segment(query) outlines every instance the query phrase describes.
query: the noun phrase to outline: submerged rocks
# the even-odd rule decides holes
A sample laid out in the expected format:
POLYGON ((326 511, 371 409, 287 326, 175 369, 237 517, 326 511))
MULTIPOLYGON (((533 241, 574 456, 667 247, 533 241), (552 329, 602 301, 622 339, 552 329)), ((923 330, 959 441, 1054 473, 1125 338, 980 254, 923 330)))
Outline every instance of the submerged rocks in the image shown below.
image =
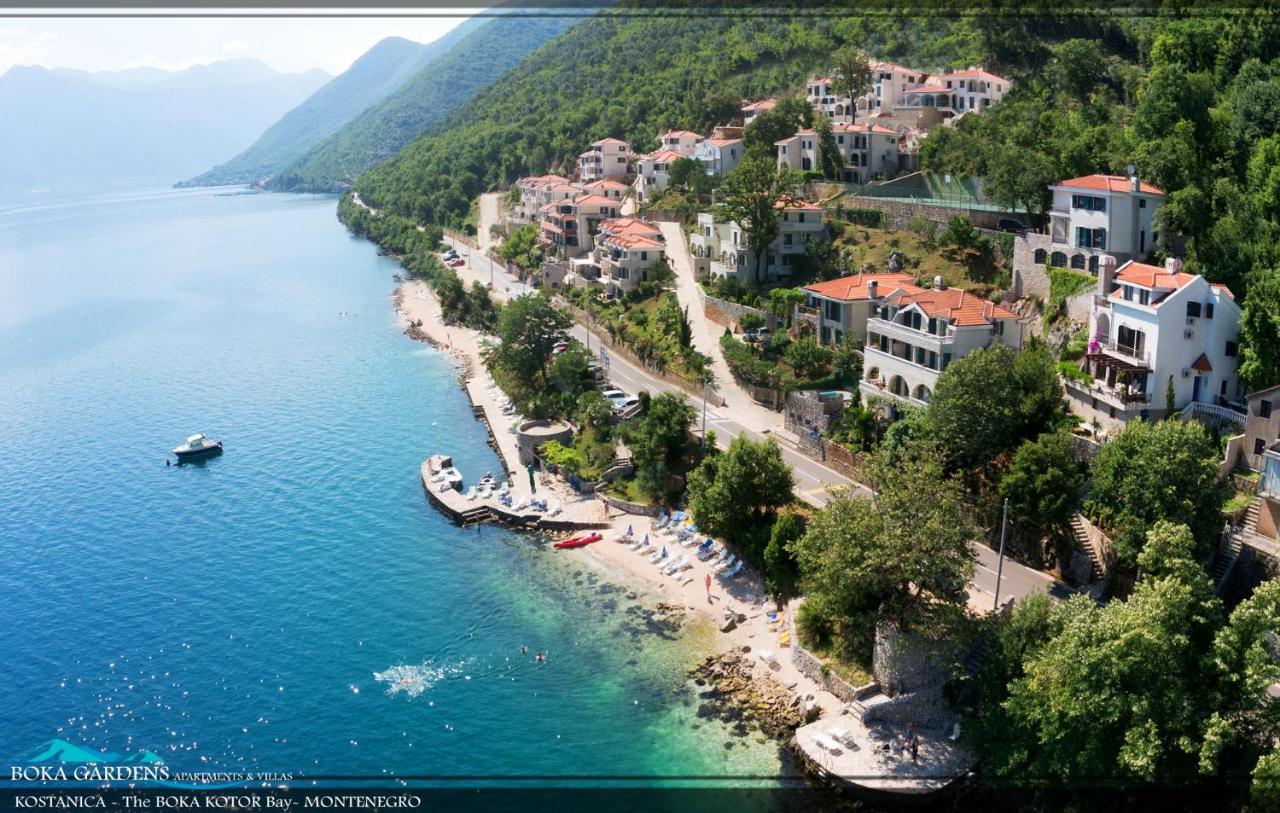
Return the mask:
POLYGON ((733 736, 745 738, 753 732, 784 741, 802 724, 802 709, 794 705, 787 691, 770 679, 756 679, 752 673, 752 661, 735 651, 721 655, 710 656, 690 670, 691 681, 699 687, 697 716, 704 719, 713 718, 732 725, 733 736))

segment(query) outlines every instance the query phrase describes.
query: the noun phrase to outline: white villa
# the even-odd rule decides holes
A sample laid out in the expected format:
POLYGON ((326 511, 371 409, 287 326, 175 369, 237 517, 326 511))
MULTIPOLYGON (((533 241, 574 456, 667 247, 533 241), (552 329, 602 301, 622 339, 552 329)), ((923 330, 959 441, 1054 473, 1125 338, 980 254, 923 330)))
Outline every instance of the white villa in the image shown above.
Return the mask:
POLYGON ((628 142, 615 138, 606 138, 593 143, 590 148, 582 153, 578 159, 578 178, 584 183, 608 178, 621 179, 628 174, 631 161, 631 152, 628 142))
POLYGON ((701 134, 686 130, 673 130, 662 133, 659 137, 660 150, 669 150, 685 157, 691 157, 697 144, 706 139, 701 134))
POLYGON ((594 235, 603 221, 618 216, 621 202, 596 194, 584 194, 576 197, 545 205, 540 212, 540 242, 569 257, 580 256, 594 247, 594 235))
POLYGON ((847 95, 839 95, 828 76, 811 76, 806 87, 806 97, 814 110, 834 120, 847 122, 864 121, 873 116, 895 116, 895 111, 908 112, 914 108, 933 108, 946 118, 984 109, 1001 100, 1011 88, 1010 80, 976 67, 931 76, 925 71, 888 62, 873 62, 870 66, 872 77, 869 90, 852 102, 847 95))
POLYGON ((904 89, 901 98, 903 107, 930 107, 939 109, 945 114, 956 116, 984 109, 1001 100, 1007 93, 1011 85, 1010 80, 976 67, 972 67, 965 70, 940 74, 919 85, 904 89))
MULTIPOLYGON (((893 177, 899 169, 899 133, 895 130, 872 124, 854 125, 841 122, 832 125, 832 136, 844 162, 843 181, 856 183, 893 177)), ((775 142, 778 166, 797 171, 814 171, 820 169, 818 139, 814 129, 799 130, 794 136, 775 142)))
POLYGON ((526 223, 538 221, 543 207, 577 195, 580 191, 579 187, 570 183, 568 179, 559 175, 548 174, 546 175, 525 177, 516 182, 515 186, 520 192, 520 199, 513 214, 513 219, 526 223))
MULTIPOLYGON (((746 230, 737 222, 717 222, 712 213, 699 213, 695 230, 689 238, 696 273, 700 276, 725 277, 732 276, 751 281, 756 277, 755 258, 748 248, 746 230)), ((789 276, 796 258, 803 255, 809 244, 827 239, 826 228, 822 221, 822 208, 810 202, 793 198, 783 198, 776 203, 781 212, 778 223, 780 235, 767 249, 763 279, 774 280, 789 276)))
POLYGON ((872 317, 885 296, 905 285, 913 284, 914 276, 905 273, 886 272, 882 273, 860 273, 805 286, 806 304, 796 306, 795 318, 800 322, 807 322, 813 326, 815 336, 821 344, 839 345, 848 336, 862 341, 866 335, 867 320, 872 317))
POLYGON ((772 109, 776 106, 777 102, 775 99, 766 99, 761 101, 751 102, 744 101, 740 108, 742 114, 744 126, 751 123, 757 115, 772 109))
POLYGON ((714 136, 706 139, 695 146, 692 157, 700 162, 708 175, 722 176, 732 171, 740 162, 745 152, 741 137, 718 137, 714 136))
POLYGON ((660 150, 641 156, 636 163, 636 178, 634 186, 638 200, 643 203, 650 201, 669 185, 668 170, 674 161, 686 156, 669 148, 660 150))
POLYGON ((1015 238, 1014 265, 1014 291, 1022 296, 1028 277, 1039 275, 1046 266, 1084 270, 1096 276, 1102 257, 1110 256, 1122 263, 1131 259, 1141 259, 1156 248, 1157 238, 1155 215, 1169 199, 1163 191, 1134 177, 1095 174, 1066 180, 1050 186, 1053 202, 1048 213, 1050 222, 1048 233, 1026 233, 1015 238))
POLYGON ((1227 287, 1207 282, 1202 276, 1182 273, 1180 260, 1169 258, 1163 268, 1130 260, 1116 269, 1114 258, 1106 257, 1101 265, 1090 325, 1090 344, 1081 366, 1094 378, 1090 383, 1064 381, 1072 411, 1112 430, 1134 418, 1163 418, 1168 388, 1172 385, 1174 409, 1180 411, 1193 402, 1221 405, 1244 397, 1237 375, 1240 309, 1227 287))
POLYGON ((1018 350, 1022 344, 1021 324, 1014 313, 988 300, 948 286, 937 276, 933 288, 927 289, 904 283, 883 297, 876 314, 867 320, 861 391, 865 396, 887 398, 897 402, 924 405, 930 400, 940 374, 954 361, 973 351, 1000 342, 1018 350))
POLYGON ((628 217, 609 219, 601 223, 593 257, 600 272, 599 280, 608 292, 614 294, 623 294, 632 290, 641 282, 647 280, 649 271, 664 255, 664 247, 660 230, 650 222, 628 217))
POLYGON ((630 187, 626 183, 608 178, 580 185, 582 192, 597 195, 617 201, 622 201, 630 187))

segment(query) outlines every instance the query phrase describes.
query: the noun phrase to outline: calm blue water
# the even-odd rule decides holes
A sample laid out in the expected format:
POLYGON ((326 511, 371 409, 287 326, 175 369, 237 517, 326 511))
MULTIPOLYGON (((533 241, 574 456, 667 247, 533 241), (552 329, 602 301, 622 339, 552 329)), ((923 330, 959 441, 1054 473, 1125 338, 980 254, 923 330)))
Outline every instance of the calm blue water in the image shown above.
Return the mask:
POLYGON ((648 635, 641 611, 653 597, 629 597, 606 574, 524 535, 454 528, 428 506, 418 480, 418 464, 431 451, 450 450, 465 474, 499 467, 444 357, 402 336, 389 300, 396 266, 340 227, 332 197, 248 195, 196 189, 99 198, 0 213, 0 765, 55 737, 106 751, 153 750, 178 769, 251 769, 316 774, 650 775, 771 774, 780 769, 776 745, 729 738, 718 724, 700 724, 683 687, 685 669, 710 646, 709 630, 692 624, 675 636, 648 635), (196 430, 225 441, 226 454, 203 465, 165 468, 167 451, 196 430), (541 667, 517 651, 522 644, 550 654, 541 667))

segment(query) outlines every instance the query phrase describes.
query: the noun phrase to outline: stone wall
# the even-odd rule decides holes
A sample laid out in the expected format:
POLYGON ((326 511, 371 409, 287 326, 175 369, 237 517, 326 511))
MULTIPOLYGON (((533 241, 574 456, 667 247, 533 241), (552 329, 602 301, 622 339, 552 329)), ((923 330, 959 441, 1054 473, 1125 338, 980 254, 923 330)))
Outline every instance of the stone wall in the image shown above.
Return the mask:
POLYGON ((716 323, 736 330, 738 324, 744 314, 749 313, 757 314, 764 318, 766 326, 772 331, 776 329, 778 322, 777 317, 770 312, 715 297, 708 294, 699 287, 699 293, 702 299, 704 312, 707 318, 716 323))
POLYGON ((947 681, 948 673, 944 665, 946 658, 945 647, 934 641, 925 641, 917 636, 902 632, 895 624, 882 619, 877 625, 873 659, 873 672, 878 682, 890 696, 939 687, 947 681))
POLYGON ((607 495, 602 495, 609 505, 626 513, 643 516, 655 517, 659 515, 660 506, 651 504, 637 503, 628 501, 615 497, 607 495))
POLYGON ((1044 301, 1048 300, 1050 292, 1050 281, 1044 267, 1033 262, 1035 249, 1051 250, 1051 241, 1049 235, 1032 233, 1016 236, 1014 242, 1013 275, 1013 294, 1018 298, 1035 296, 1044 301))
POLYGON ((1006 213, 960 207, 926 205, 901 199, 848 195, 838 200, 841 207, 848 209, 865 208, 884 212, 886 217, 885 227, 896 229, 906 229, 914 218, 921 217, 945 225, 952 217, 959 216, 963 217, 976 227, 988 229, 997 229, 1000 218, 1017 217, 1006 213))
POLYGON ((652 221, 656 221, 686 223, 692 222, 692 216, 679 210, 673 209, 647 209, 639 213, 639 216, 652 221))
POLYGON ((850 703, 857 699, 859 690, 843 679, 828 670, 824 670, 823 665, 819 659, 799 645, 795 640, 793 635, 791 651, 791 658, 792 662, 800 673, 819 684, 823 689, 829 692, 845 703, 850 703))

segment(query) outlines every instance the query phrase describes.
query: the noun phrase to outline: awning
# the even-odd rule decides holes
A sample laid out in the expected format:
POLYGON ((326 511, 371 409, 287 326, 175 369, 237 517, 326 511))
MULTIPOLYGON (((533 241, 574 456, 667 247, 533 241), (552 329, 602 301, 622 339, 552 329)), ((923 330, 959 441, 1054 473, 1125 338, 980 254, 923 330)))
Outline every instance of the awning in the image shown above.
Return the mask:
POLYGON ((1151 368, 1147 366, 1126 361, 1105 353, 1089 353, 1085 355, 1086 360, 1100 362, 1105 366, 1118 371, 1128 373, 1148 374, 1153 372, 1151 368))
POLYGON ((1191 365, 1192 368, 1200 372, 1208 373, 1212 372, 1212 366, 1205 353, 1202 353, 1191 365))

